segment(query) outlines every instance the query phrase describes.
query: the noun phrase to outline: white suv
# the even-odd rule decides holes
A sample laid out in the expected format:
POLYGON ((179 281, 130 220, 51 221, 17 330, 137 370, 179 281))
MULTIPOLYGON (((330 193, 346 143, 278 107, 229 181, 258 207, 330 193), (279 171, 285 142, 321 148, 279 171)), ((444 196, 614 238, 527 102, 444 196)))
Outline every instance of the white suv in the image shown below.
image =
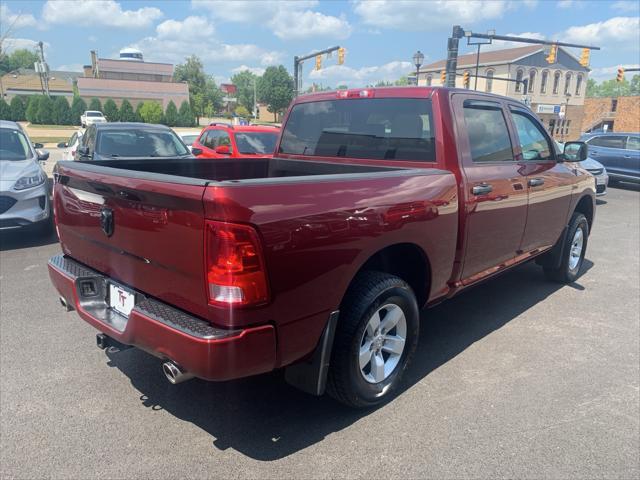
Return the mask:
POLYGON ((84 129, 91 124, 102 123, 106 123, 107 121, 102 112, 98 111, 85 111, 83 115, 81 115, 81 124, 84 129))

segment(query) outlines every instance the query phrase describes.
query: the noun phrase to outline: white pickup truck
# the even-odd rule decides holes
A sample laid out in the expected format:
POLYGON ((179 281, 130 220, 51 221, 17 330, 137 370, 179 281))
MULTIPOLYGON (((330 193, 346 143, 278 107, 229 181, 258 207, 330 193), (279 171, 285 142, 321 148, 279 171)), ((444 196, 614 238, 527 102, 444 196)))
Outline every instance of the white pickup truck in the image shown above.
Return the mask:
POLYGON ((102 112, 98 111, 85 111, 81 116, 81 124, 83 128, 85 128, 92 124, 99 123, 106 123, 107 121, 102 112))

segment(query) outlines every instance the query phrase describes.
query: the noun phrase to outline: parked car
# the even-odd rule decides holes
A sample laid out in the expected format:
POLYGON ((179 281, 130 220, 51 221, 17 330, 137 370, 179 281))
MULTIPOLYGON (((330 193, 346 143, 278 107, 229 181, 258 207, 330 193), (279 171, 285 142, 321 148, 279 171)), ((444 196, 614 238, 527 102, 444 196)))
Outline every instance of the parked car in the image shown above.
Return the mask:
POLYGON ((90 125, 101 123, 107 123, 107 119, 104 116, 102 112, 98 111, 85 111, 81 116, 81 125, 84 129, 90 125))
POLYGON ((201 133, 201 130, 193 130, 191 131, 186 131, 176 132, 180 137, 183 142, 189 149, 191 151, 193 142, 197 140, 201 133))
POLYGON ((589 157, 601 163, 607 169, 610 184, 616 183, 620 181, 638 183, 640 183, 640 133, 608 132, 595 132, 582 135, 581 140, 588 144, 589 149, 589 157))
MULTIPOLYGON (((606 195, 609 178, 606 168, 602 164, 590 157, 587 158, 587 159, 581 162, 581 166, 594 176, 596 180, 596 196, 602 196, 606 195)), ((564 147, 564 142, 555 141, 561 153, 564 147)))
POLYGON ((193 377, 222 381, 285 368, 286 380, 313 395, 326 391, 346 405, 362 407, 378 404, 393 395, 418 343, 420 307, 433 305, 514 266, 535 259, 552 281, 574 282, 580 273, 595 215, 595 179, 576 162, 586 158, 586 144, 569 141, 560 155, 539 120, 525 105, 510 98, 466 90, 431 87, 393 87, 317 93, 296 98, 288 110, 275 158, 254 156, 223 159, 181 159, 57 163, 54 199, 63 253, 49 260, 49 274, 64 307, 77 309, 80 316, 100 331, 97 340, 100 348, 136 346, 163 359, 166 378, 175 384, 193 377))
POLYGON ((265 126, 237 126, 221 123, 213 123, 204 129, 198 139, 192 143, 192 151, 198 158, 238 158, 251 155, 267 157, 273 155, 280 131, 279 127, 265 126))
POLYGON ((84 132, 83 130, 79 130, 73 133, 73 134, 67 142, 62 142, 57 144, 57 147, 63 149, 61 160, 70 161, 74 159, 77 150, 79 146, 83 136, 84 132))
POLYGON ((48 232, 51 226, 49 192, 47 182, 47 177, 39 162, 48 160, 49 154, 46 150, 35 150, 26 133, 15 122, 0 120, 0 230, 24 228, 32 228, 43 233, 48 232))
POLYGON ((154 157, 191 157, 191 153, 174 131, 167 126, 152 124, 119 122, 114 123, 93 124, 88 127, 75 154, 75 160, 92 161, 112 159, 116 158, 120 159, 154 157))

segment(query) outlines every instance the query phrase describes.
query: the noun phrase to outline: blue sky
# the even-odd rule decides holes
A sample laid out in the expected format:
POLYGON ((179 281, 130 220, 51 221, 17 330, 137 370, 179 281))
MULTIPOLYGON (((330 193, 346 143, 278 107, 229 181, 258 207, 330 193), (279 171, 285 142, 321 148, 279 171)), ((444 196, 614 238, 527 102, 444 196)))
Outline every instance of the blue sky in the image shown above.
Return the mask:
MULTIPOLYGON (((426 64, 446 56, 446 41, 454 23, 480 33, 494 28, 498 33, 597 45, 603 49, 592 54, 592 76, 598 80, 613 78, 618 65, 637 66, 640 61, 640 1, 525 0, 423 1, 382 0, 321 1, 311 0, 287 1, 255 0, 251 1, 209 0, 154 1, 78 0, 21 1, 3 0, 0 6, 0 24, 2 32, 14 25, 3 48, 32 47, 38 40, 45 41, 47 60, 52 69, 79 69, 89 61, 89 50, 96 49, 100 57, 116 57, 121 48, 131 46, 142 49, 146 60, 179 63, 188 55, 196 53, 203 61, 207 72, 219 82, 226 81, 237 71, 248 68, 259 73, 269 65, 282 63, 291 71, 292 57, 335 45, 347 48, 346 65, 338 66, 335 58, 324 61, 323 70, 314 71, 311 60, 304 67, 304 85, 314 82, 332 86, 345 83, 352 87, 383 80, 394 80, 412 70, 411 57, 418 48, 426 55, 426 64)), ((468 51, 469 47, 462 45, 461 53, 468 51)))

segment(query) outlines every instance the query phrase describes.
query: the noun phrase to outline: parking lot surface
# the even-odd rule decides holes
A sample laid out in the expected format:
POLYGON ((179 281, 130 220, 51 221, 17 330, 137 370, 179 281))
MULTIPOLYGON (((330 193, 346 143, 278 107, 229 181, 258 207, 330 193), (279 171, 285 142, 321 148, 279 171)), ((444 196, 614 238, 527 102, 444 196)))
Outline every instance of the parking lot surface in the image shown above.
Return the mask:
POLYGON ((219 384, 195 380, 175 386, 166 382, 158 360, 135 349, 109 355, 95 347, 95 331, 75 314, 63 311, 47 276, 46 259, 60 251, 55 239, 36 239, 23 234, 2 234, 0 257, 0 478, 129 478, 133 477, 330 478, 505 478, 638 478, 640 474, 639 376, 640 324, 640 193, 635 188, 613 189, 598 205, 595 228, 588 245, 585 273, 569 287, 548 283, 534 263, 525 265, 423 313, 419 348, 400 396, 384 407, 368 411, 350 411, 328 398, 312 398, 286 385, 279 373, 219 384))

